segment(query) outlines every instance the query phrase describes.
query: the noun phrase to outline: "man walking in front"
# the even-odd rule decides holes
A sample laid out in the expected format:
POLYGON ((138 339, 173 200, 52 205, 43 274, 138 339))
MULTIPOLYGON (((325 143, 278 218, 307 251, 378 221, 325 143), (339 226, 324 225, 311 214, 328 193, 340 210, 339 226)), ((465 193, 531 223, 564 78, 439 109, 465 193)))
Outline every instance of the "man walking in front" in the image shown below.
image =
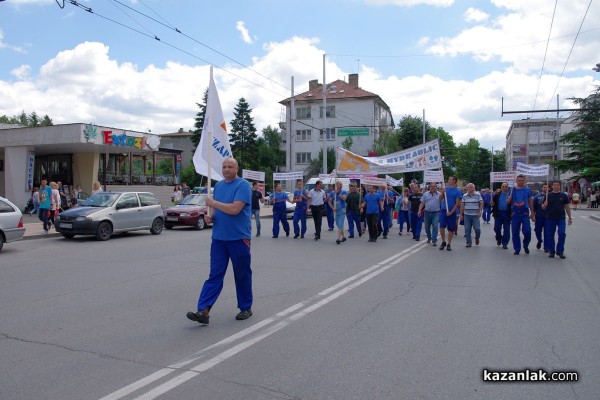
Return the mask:
POLYGON ((303 182, 300 178, 297 182, 297 187, 295 191, 294 190, 293 202, 296 206, 294 212, 293 219, 294 239, 297 239, 299 237, 304 238, 306 231, 306 227, 307 205, 308 195, 307 191, 303 187, 303 182))
POLYGON ((482 214, 483 206, 483 200, 480 194, 475 191, 475 186, 472 182, 467 185, 467 191, 463 196, 461 203, 461 208, 460 219, 464 221, 464 225, 466 241, 466 247, 468 248, 472 247, 471 229, 473 228, 475 232, 475 244, 479 246, 481 233, 480 226, 480 218, 482 214))
POLYGON ((43 222, 43 233, 48 234, 50 223, 48 217, 51 206, 52 189, 47 185, 47 181, 46 177, 42 177, 39 192, 39 197, 40 201, 38 211, 38 216, 39 220, 43 222))
POLYGON ((429 187, 429 191, 425 192, 421 198, 421 202, 418 213, 419 217, 424 217, 425 230, 427 237, 427 244, 432 243, 434 247, 437 245, 437 241, 439 218, 439 213, 441 208, 440 199, 439 200, 440 194, 437 190, 437 183, 431 183, 429 187))
POLYGON ((214 198, 208 195, 205 202, 211 211, 210 216, 205 217, 207 223, 213 223, 210 256, 210 269, 209 278, 204 282, 198 301, 197 312, 187 312, 187 318, 202 324, 208 324, 210 311, 222 291, 225 274, 230 258, 233 266, 237 297, 237 305, 240 311, 236 316, 236 320, 245 320, 252 316, 251 308, 253 300, 250 244, 251 236, 251 207, 252 195, 251 188, 247 181, 237 176, 239 167, 237 161, 231 157, 223 161, 222 172, 224 179, 216 184, 214 190, 214 198))
POLYGON ((523 248, 526 254, 529 254, 529 244, 531 240, 531 227, 529 219, 535 222, 535 215, 533 212, 533 194, 530 188, 526 184, 526 177, 521 174, 516 177, 516 187, 513 187, 506 202, 511 205, 512 211, 511 217, 512 229, 512 239, 514 251, 514 255, 519 255, 521 248, 521 244, 520 233, 523 232, 523 248))
POLYGON ((564 249, 566 237, 565 212, 568 216, 568 225, 572 225, 572 219, 568 196, 563 192, 560 191, 561 185, 560 181, 554 181, 552 184, 552 192, 548 194, 546 201, 543 203, 542 208, 547 211, 545 231, 545 242, 546 246, 549 250, 549 258, 554 258, 555 254, 565 260, 564 249), (558 241, 555 248, 555 233, 558 228, 558 241))
POLYGON ((320 240, 322 221, 324 203, 326 196, 325 192, 322 187, 323 185, 322 181, 318 180, 316 183, 314 188, 309 191, 308 196, 308 206, 311 211, 315 227, 315 231, 314 240, 320 240))
POLYGON ((456 177, 450 176, 448 179, 446 188, 442 188, 440 199, 441 203, 440 226, 440 234, 442 242, 439 249, 443 251, 445 247, 448 252, 452 250, 451 245, 454 234, 457 229, 457 223, 456 214, 460 209, 463 193, 456 185, 456 177), (448 234, 448 240, 446 243, 446 229, 448 234))
POLYGON ((258 190, 258 184, 256 181, 252 183, 252 207, 251 211, 256 223, 256 237, 260 237, 261 230, 260 215, 260 208, 261 200, 263 196, 260 190, 258 190))

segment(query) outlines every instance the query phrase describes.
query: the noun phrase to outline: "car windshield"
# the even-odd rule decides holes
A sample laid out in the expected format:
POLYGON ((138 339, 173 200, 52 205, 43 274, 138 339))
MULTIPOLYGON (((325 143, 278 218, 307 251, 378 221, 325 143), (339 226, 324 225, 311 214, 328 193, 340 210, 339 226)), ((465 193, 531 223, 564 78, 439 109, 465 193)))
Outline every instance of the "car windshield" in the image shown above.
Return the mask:
POLYGON ((197 205, 202 206, 206 205, 206 195, 198 194, 192 194, 187 196, 178 204, 181 205, 197 205))
POLYGON ((108 207, 112 205, 119 198, 120 194, 118 193, 100 192, 102 193, 97 193, 93 195, 84 201, 80 206, 97 207, 108 207))

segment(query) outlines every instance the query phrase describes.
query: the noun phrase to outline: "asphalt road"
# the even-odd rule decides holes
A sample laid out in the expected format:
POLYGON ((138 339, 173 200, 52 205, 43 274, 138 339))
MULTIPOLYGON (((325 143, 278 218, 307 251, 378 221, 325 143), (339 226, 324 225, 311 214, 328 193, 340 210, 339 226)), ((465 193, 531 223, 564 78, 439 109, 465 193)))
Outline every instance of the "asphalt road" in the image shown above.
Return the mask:
POLYGON ((550 259, 532 246, 531 255, 515 255, 496 246, 490 225, 483 225, 482 245, 466 250, 462 236, 453 244, 454 252, 441 251, 396 233, 374 244, 358 238, 336 246, 334 232, 323 232, 322 241, 312 241, 312 221, 306 239, 270 238, 271 220, 263 220, 263 237, 252 240, 254 283, 254 317, 238 322, 232 273, 227 276, 225 287, 211 314, 210 326, 201 326, 186 319, 186 311, 195 309, 198 293, 208 271, 210 232, 177 229, 154 236, 142 231, 100 243, 88 238, 49 238, 10 243, 0 255, 0 399, 303 399, 597 399, 600 392, 600 270, 598 266, 600 223, 577 215, 574 226, 568 229, 566 260, 550 259), (483 382, 483 369, 500 371, 523 369, 578 372, 578 382, 545 383, 483 382))

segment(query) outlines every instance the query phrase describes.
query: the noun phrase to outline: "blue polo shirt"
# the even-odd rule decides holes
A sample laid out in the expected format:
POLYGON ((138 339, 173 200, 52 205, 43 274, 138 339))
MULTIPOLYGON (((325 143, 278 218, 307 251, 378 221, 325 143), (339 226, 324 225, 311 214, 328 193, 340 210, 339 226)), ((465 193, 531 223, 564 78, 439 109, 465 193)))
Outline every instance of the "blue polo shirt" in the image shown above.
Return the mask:
POLYGON ((340 194, 341 195, 347 196, 347 192, 341 189, 340 193, 336 194, 335 192, 331 192, 328 196, 332 199, 332 203, 334 203, 336 210, 336 214, 339 213, 345 213, 346 205, 346 201, 340 198, 340 194))
POLYGON ((251 208, 252 192, 250 184, 244 179, 238 177, 233 181, 228 183, 224 180, 217 183, 214 189, 214 199, 220 202, 227 203, 232 203, 235 201, 243 201, 245 204, 241 211, 236 215, 229 215, 213 207, 214 214, 213 216, 214 222, 212 230, 212 238, 217 240, 230 241, 251 238, 251 208))
MULTIPOLYGON (((449 187, 445 187, 445 195, 447 199, 448 205, 448 209, 446 209, 446 201, 444 198, 442 201, 441 208, 442 210, 451 211, 454 207, 458 200, 462 200, 463 194, 461 190, 457 187, 453 188, 449 187)), ((458 207, 457 209, 456 211, 458 211, 458 207)))
POLYGON ((378 214, 380 211, 380 204, 381 198, 378 193, 369 194, 365 195, 364 200, 366 203, 366 214, 378 214))
POLYGON ((498 210, 501 211, 508 211, 508 206, 506 202, 509 193, 505 194, 502 192, 501 192, 499 197, 498 206, 498 210))

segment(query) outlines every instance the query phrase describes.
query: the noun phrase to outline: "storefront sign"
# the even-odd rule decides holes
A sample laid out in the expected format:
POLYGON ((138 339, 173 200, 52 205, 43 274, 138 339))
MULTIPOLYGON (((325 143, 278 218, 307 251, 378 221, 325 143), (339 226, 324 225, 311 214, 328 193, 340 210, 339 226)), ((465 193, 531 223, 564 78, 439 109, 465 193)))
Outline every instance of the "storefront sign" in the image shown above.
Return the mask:
POLYGON ((34 169, 35 156, 31 154, 30 153, 27 157, 27 167, 26 165, 27 177, 26 186, 27 190, 31 191, 33 189, 34 169))
POLYGON ((102 131, 103 135, 104 144, 116 146, 133 147, 140 149, 145 149, 149 147, 154 150, 158 149, 160 143, 160 139, 155 136, 146 137, 146 136, 139 137, 135 136, 129 136, 124 133, 122 134, 117 134, 112 131, 102 131))

